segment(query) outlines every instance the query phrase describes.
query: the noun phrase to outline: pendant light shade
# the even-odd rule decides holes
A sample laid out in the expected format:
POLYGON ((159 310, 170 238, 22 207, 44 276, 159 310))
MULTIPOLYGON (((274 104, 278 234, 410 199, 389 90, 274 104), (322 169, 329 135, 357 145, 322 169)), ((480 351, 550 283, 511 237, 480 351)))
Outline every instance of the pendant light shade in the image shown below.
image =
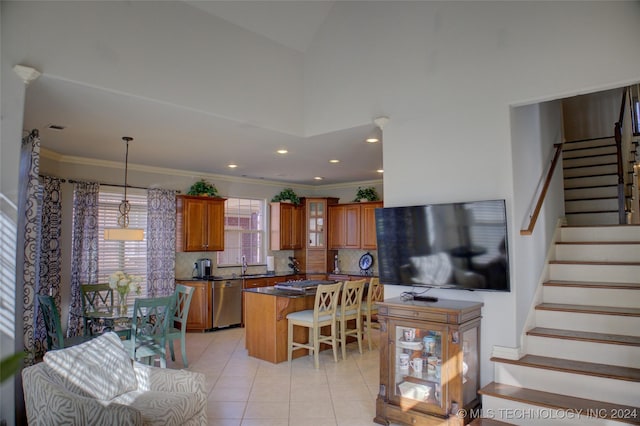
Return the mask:
POLYGON ((128 165, 128 154, 129 142, 134 139, 126 136, 122 138, 126 144, 125 167, 124 198, 119 207, 118 228, 105 228, 104 233, 104 239, 112 241, 142 241, 144 238, 144 230, 140 228, 129 228, 129 218, 130 204, 127 199, 127 187, 128 165))

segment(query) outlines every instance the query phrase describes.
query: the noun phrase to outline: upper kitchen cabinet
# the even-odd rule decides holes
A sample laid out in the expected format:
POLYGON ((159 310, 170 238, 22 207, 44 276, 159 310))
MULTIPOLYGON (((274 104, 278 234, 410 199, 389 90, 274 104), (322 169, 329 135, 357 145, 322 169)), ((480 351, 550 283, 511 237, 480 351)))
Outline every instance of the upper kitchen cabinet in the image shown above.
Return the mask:
POLYGON ((383 208, 383 202, 373 202, 361 203, 360 218, 361 232, 360 230, 361 238, 361 249, 370 249, 374 250, 377 249, 376 227, 375 214, 376 208, 383 208))
POLYGON ((337 204, 329 207, 329 248, 333 250, 342 249, 376 249, 375 209, 383 206, 383 202, 365 202, 361 203, 337 204))
POLYGON ((176 200, 177 204, 176 243, 176 247, 177 251, 224 251, 224 212, 225 198, 205 197, 178 195, 176 200))
POLYGON ((299 249, 303 248, 303 240, 304 208, 291 203, 273 202, 269 205, 271 210, 270 215, 271 224, 270 228, 271 240, 271 250, 282 250, 299 249))
POLYGON ((360 220, 361 212, 360 205, 356 204, 337 204, 329 207, 329 249, 352 248, 356 249, 360 248, 360 241, 361 233, 360 220))

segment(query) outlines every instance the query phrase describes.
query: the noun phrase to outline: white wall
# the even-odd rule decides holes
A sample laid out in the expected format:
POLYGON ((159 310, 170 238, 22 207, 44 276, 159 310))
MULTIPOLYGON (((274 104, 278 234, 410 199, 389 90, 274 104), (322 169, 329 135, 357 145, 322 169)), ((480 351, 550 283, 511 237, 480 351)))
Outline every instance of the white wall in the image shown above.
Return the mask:
POLYGON ((542 187, 555 151, 553 144, 562 143, 562 113, 560 100, 544 103, 512 108, 511 118, 513 159, 513 176, 514 210, 513 221, 516 226, 511 239, 513 243, 511 251, 513 258, 528 259, 511 265, 516 303, 515 325, 518 332, 522 332, 533 302, 537 287, 541 281, 547 254, 557 223, 556 219, 564 215, 564 202, 561 157, 557 165, 532 236, 520 236, 517 228, 526 229, 535 204, 542 187))
POLYGON ((184 106, 217 116, 297 135, 302 135, 302 58, 301 54, 179 1, 97 1, 87 2, 65 1, 42 1, 24 2, 2 1, 5 18, 3 30, 10 38, 3 46, 3 57, 10 61, 29 64, 47 75, 156 100, 184 106))
MULTIPOLYGON (((406 2, 338 2, 305 57, 305 112, 308 133, 321 133, 335 124, 345 127, 366 121, 381 111, 392 119, 384 128, 383 154, 385 202, 386 206, 499 198, 505 198, 510 220, 511 274, 513 291, 508 294, 441 292, 441 297, 474 299, 484 301, 482 339, 482 384, 492 380, 493 370, 489 358, 493 345, 517 348, 528 308, 527 303, 542 272, 540 266, 547 249, 549 230, 562 210, 556 201, 544 209, 535 238, 524 242, 518 237, 522 216, 516 195, 522 185, 516 179, 524 152, 537 152, 530 162, 541 161, 543 149, 556 138, 557 123, 545 107, 538 110, 540 125, 534 147, 516 147, 520 142, 511 138, 510 108, 620 86, 640 80, 640 57, 630 55, 640 34, 640 3, 636 2, 406 2), (527 266, 533 251, 537 252, 534 266, 527 266)), ((385 288, 387 297, 400 291, 385 288)), ((532 168, 527 176, 537 177, 532 168)))
POLYGON ((614 136, 614 125, 619 119, 619 114, 622 97, 622 89, 611 90, 578 96, 563 100, 562 105, 564 121, 564 133, 567 141, 614 136))

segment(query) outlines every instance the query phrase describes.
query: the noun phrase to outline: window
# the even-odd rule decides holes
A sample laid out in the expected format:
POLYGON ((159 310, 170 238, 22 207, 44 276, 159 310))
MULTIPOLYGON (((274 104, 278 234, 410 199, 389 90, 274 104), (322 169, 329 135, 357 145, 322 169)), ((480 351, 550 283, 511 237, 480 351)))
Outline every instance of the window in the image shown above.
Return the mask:
POLYGON ((265 230, 264 219, 265 204, 264 200, 228 198, 225 204, 225 217, 224 221, 225 231, 225 250, 217 254, 217 266, 232 265, 241 265, 243 256, 245 256, 247 264, 255 265, 264 263, 264 250, 265 230))
POLYGON ((119 214, 119 206, 123 198, 123 189, 118 187, 101 186, 99 196, 99 212, 98 267, 98 279, 100 283, 106 283, 113 272, 121 271, 141 278, 141 296, 133 292, 129 293, 127 303, 132 306, 135 297, 146 297, 147 250, 146 241, 147 233, 146 229, 147 221, 147 195, 145 190, 127 189, 127 199, 130 203, 131 209, 129 213, 130 227, 144 229, 146 238, 142 241, 105 241, 103 237, 105 228, 116 227, 119 214))

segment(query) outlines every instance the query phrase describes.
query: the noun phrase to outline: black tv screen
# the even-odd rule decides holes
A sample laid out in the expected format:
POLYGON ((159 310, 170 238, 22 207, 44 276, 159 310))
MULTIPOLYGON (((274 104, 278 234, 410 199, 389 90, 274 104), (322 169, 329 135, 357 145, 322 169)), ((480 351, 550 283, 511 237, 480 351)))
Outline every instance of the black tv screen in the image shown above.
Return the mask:
POLYGON ((480 201, 417 206, 376 208, 376 224, 379 276, 381 283, 395 285, 421 286, 437 288, 494 291, 510 291, 505 200, 480 201))

